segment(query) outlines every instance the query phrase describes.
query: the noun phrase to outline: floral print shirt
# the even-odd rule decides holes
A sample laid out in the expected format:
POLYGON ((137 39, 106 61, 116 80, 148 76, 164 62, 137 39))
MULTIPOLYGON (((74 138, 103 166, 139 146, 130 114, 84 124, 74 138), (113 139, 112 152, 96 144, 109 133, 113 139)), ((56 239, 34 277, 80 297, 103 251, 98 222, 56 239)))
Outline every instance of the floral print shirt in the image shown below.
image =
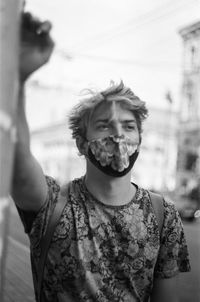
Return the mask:
MULTIPOLYGON (((181 221, 178 213, 173 204, 164 200, 164 218, 162 234, 159 234, 157 219, 147 190, 137 187, 136 195, 128 204, 121 206, 106 205, 96 199, 87 189, 82 177, 71 182, 69 186, 67 202, 53 236, 51 242, 44 271, 42 290, 44 301, 53 302, 69 302, 73 301, 100 302, 121 302, 148 301, 152 288, 154 278, 169 278, 174 276, 179 272, 185 272, 190 270, 187 246, 181 221)), ((20 213, 30 240, 30 244, 33 274, 34 280, 37 280, 37 267, 40 255, 40 240, 45 231, 49 218, 56 203, 60 187, 53 178, 47 177, 47 181, 49 189, 46 202, 34 219, 31 227, 26 224, 25 211, 20 213)))

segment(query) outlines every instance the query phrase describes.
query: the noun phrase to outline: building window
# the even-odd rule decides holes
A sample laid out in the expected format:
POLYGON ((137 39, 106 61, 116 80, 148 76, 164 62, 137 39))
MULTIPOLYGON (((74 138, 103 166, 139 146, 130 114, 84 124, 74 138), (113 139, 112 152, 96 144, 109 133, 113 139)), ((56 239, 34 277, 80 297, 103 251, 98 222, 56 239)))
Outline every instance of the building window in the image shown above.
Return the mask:
POLYGON ((185 170, 190 171, 194 171, 197 163, 198 156, 197 154, 192 152, 188 152, 186 155, 185 166, 185 170))

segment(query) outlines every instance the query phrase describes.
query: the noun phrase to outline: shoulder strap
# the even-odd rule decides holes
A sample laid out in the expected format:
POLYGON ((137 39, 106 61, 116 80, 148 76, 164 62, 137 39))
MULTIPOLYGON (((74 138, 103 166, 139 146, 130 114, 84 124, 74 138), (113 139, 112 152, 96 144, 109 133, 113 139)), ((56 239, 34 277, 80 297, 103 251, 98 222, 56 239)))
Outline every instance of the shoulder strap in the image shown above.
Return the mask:
POLYGON ((41 292, 43 276, 46 259, 47 254, 52 237, 56 226, 59 221, 60 218, 67 201, 67 197, 68 189, 69 185, 67 183, 67 185, 61 188, 58 196, 58 200, 52 213, 51 217, 50 217, 46 232, 42 238, 41 241, 41 254, 38 266, 38 271, 37 290, 38 302, 41 302, 41 292))
POLYGON ((163 197, 160 195, 156 193, 149 191, 149 193, 152 203, 155 213, 158 222, 158 226, 160 235, 161 235, 163 225, 164 217, 164 212, 163 197))

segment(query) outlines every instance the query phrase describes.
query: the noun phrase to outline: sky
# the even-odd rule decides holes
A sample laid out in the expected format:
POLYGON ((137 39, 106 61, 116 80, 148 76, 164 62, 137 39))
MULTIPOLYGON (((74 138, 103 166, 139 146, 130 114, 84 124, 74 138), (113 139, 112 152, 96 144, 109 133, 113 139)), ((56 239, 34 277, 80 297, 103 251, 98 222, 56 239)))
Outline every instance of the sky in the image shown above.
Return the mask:
MULTIPOLYGON (((200 0, 96 0, 26 0, 26 10, 30 11, 43 20, 48 19, 53 23, 52 35, 56 45, 54 53, 49 64, 36 73, 32 78, 41 81, 44 85, 63 86, 70 91, 68 105, 61 100, 60 107, 61 112, 66 107, 71 107, 76 101, 82 89, 94 87, 104 89, 108 86, 111 80, 118 82, 122 79, 126 85, 131 87, 134 92, 150 106, 165 108, 170 105, 166 99, 166 93, 170 91, 173 101, 172 107, 177 110, 180 106, 181 96, 183 53, 183 43, 179 33, 180 29, 199 20, 200 0)), ((31 112, 35 112, 30 104, 31 112)))

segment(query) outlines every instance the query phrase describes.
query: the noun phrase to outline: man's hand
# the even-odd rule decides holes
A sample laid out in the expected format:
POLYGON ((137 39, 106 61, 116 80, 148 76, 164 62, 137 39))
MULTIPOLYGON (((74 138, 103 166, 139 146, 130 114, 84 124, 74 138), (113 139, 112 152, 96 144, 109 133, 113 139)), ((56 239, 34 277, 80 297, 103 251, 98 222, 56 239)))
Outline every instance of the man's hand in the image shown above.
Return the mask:
POLYGON ((20 75, 20 80, 23 82, 35 71, 48 62, 52 53, 54 47, 54 43, 50 36, 51 24, 49 21, 41 22, 28 13, 23 13, 21 23, 21 33, 20 56, 20 69, 19 67, 20 75))

